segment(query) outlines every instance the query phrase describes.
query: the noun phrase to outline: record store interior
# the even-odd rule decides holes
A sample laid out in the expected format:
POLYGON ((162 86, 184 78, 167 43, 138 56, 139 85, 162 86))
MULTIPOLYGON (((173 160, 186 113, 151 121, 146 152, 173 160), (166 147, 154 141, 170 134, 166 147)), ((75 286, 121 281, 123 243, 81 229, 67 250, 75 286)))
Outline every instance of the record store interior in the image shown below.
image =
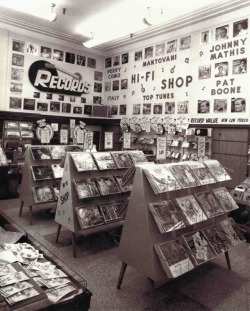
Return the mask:
POLYGON ((250 311, 250 104, 248 56, 250 52, 249 22, 250 14, 250 0, 174 0, 42 0, 0 0, 0 267, 0 311, 44 310, 59 311, 250 311))

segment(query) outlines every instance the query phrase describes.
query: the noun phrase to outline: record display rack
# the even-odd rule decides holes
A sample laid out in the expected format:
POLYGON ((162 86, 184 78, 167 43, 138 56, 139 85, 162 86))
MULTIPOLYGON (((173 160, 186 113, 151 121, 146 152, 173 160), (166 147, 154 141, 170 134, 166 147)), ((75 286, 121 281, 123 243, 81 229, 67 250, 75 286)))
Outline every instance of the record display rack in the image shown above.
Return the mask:
MULTIPOLYGON (((86 169, 82 169, 74 157, 74 152, 68 152, 66 156, 64 170, 57 205, 55 220, 58 224, 58 228, 56 242, 57 244, 62 226, 72 232, 72 238, 73 256, 76 257, 76 235, 80 235, 87 236, 95 233, 111 231, 122 226, 124 221, 124 217, 111 216, 107 221, 105 213, 101 207, 107 207, 118 202, 125 202, 128 198, 130 194, 130 191, 116 191, 109 193, 101 193, 100 188, 98 185, 98 180, 105 179, 112 179, 113 176, 123 176, 128 169, 128 168, 121 168, 109 166, 110 164, 106 167, 102 167, 103 163, 97 165, 98 161, 94 161, 91 169, 90 163, 91 157, 94 158, 94 154, 101 156, 107 156, 113 152, 99 152, 95 153, 83 152, 78 153, 79 159, 84 158, 89 163, 86 169), (85 193, 87 188, 93 194, 89 195, 85 193), (90 156, 89 161, 87 160, 87 156, 90 156), (87 223, 87 217, 90 222, 91 223, 87 223), (86 213, 91 214, 89 217, 86 213), (80 223, 82 215, 82 222, 80 223)), ((116 152, 113 153, 117 153, 123 154, 125 152, 116 152)), ((116 214, 115 209, 112 214, 116 214)), ((84 166, 83 160, 81 166, 84 166)))
MULTIPOLYGON (((145 165, 137 166, 129 202, 127 209, 126 220, 124 224, 118 251, 118 256, 122 263, 118 280, 117 288, 120 289, 126 269, 128 265, 135 269, 140 273, 147 277, 153 287, 158 284, 164 285, 170 278, 163 267, 155 249, 155 245, 159 245, 166 242, 177 239, 184 235, 215 225, 229 218, 226 211, 218 215, 196 223, 187 225, 177 230, 174 229, 169 232, 161 233, 149 207, 149 203, 170 200, 173 202, 179 198, 219 188, 224 187, 224 181, 180 189, 157 194, 156 195, 145 173, 146 163, 145 165)), ((224 252, 228 267, 231 271, 228 249, 224 252)), ((175 164, 166 164, 167 167, 175 164)), ((164 164, 158 164, 160 167, 164 164)), ((233 201, 236 207, 236 203, 233 201)))
MULTIPOLYGON (((29 222, 32 226, 32 217, 33 207, 38 205, 45 209, 50 208, 56 207, 57 196, 56 193, 59 189, 61 177, 55 175, 54 167, 57 168, 62 160, 62 156, 51 156, 50 150, 55 151, 57 147, 57 149, 66 148, 66 145, 57 145, 59 146, 51 145, 32 145, 28 146, 25 152, 25 159, 23 168, 22 179, 20 186, 19 198, 21 202, 20 206, 19 215, 21 218, 24 205, 27 205, 29 208, 29 222), (41 152, 44 155, 40 155, 41 152)), ((70 148, 73 146, 69 146, 70 148)))

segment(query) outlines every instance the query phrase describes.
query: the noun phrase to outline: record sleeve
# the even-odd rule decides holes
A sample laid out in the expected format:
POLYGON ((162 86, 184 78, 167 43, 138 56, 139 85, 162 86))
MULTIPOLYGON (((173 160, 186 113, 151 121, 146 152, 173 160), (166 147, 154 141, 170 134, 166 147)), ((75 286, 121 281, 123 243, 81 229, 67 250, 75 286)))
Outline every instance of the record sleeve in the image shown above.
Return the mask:
POLYGON ((193 224, 206 220, 207 218, 205 214, 195 199, 193 195, 188 195, 188 196, 177 198, 176 199, 177 202, 187 220, 189 224, 193 224))
POLYGON ((79 224, 81 228, 82 229, 86 229, 92 227, 98 226, 104 224, 104 219, 99 210, 97 206, 93 205, 89 205, 91 206, 81 207, 77 207, 75 208, 79 224))
POLYGON ((63 159, 66 155, 66 150, 65 146, 61 145, 57 145, 59 146, 50 146, 50 150, 51 158, 54 159, 63 159))
POLYGON ((118 220, 124 218, 120 216, 119 215, 118 213, 121 203, 116 202, 112 202, 110 203, 98 204, 98 206, 100 210, 105 222, 117 221, 118 220))
POLYGON ((211 173, 208 167, 206 166, 201 162, 195 161, 196 162, 192 161, 193 162, 188 162, 188 164, 191 169, 199 181, 201 185, 211 184, 212 183, 216 183, 216 181, 212 174, 211 173))
POLYGON ((133 151, 128 151, 129 154, 134 164, 144 162, 148 162, 148 161, 143 151, 141 150, 135 150, 133 151))
POLYGON ((230 248, 230 244, 226 236, 225 235, 224 231, 222 231, 218 225, 219 224, 216 224, 203 229, 202 230, 203 232, 206 236, 208 240, 208 241, 216 253, 217 254, 219 254, 226 251, 230 248))
POLYGON ((161 201, 152 203, 148 203, 149 208, 158 227, 160 232, 163 233, 179 229, 185 227, 185 224, 181 214, 173 204, 171 200, 167 200, 165 201, 161 201))
POLYGON ((47 203, 56 201, 54 194, 54 191, 52 186, 49 186, 45 185, 47 186, 36 187, 32 187, 33 196, 36 203, 47 203))
POLYGON ((230 212, 231 211, 239 208, 238 206, 230 194, 225 187, 221 187, 212 190, 215 196, 219 201, 222 206, 226 212, 230 212))
POLYGON ((133 179, 131 179, 125 184, 123 184, 123 176, 114 176, 115 179, 121 190, 121 192, 128 192, 132 190, 133 183, 133 179))
POLYGON ((242 242, 241 238, 235 230, 233 226, 235 226, 235 223, 232 218, 227 218, 219 223, 218 225, 223 233, 224 233, 231 247, 232 247, 236 246, 242 242))
POLYGON ((200 184, 197 178, 190 168, 187 164, 187 162, 183 163, 179 163, 175 164, 175 163, 169 165, 169 169, 182 188, 196 187, 196 186, 200 185, 200 184))
POLYGON ((107 195, 116 193, 120 193, 121 191, 113 176, 107 176, 105 177, 96 177, 97 186, 101 195, 107 195))
POLYGON ((205 262, 209 260, 215 256, 215 252, 213 250, 211 246, 208 242, 206 237, 202 231, 195 231, 197 232, 193 232, 183 235, 183 238, 195 264, 196 265, 198 265, 205 262))
POLYGON ((179 238, 180 239, 173 240, 160 244, 153 245, 164 270, 166 274, 169 278, 174 278, 179 276, 193 269, 194 267, 187 249, 183 241, 179 238))
POLYGON ((203 162, 210 170, 212 175, 213 175, 217 182, 223 182, 221 181, 231 180, 231 178, 230 176, 224 168, 218 161, 214 159, 210 159, 203 162))
POLYGON ((174 177, 170 170, 168 170, 167 166, 165 166, 161 164, 156 164, 158 165, 151 165, 147 167, 146 166, 143 170, 155 194, 171 191, 175 190, 180 189, 179 183, 178 182, 174 177))
POLYGON ((98 169, 90 153, 78 152, 74 153, 71 153, 70 155, 78 172, 97 170, 99 170, 98 169))
POLYGON ((52 170, 50 165, 43 165, 45 166, 39 165, 41 166, 31 166, 31 170, 32 172, 33 178, 35 181, 44 180, 49 180, 53 178, 52 170))
POLYGON ((77 180, 73 180, 74 185, 79 198, 80 199, 97 196, 101 195, 100 194, 96 186, 94 178, 87 178, 85 179, 77 180))
POLYGON ((212 191, 206 191, 204 192, 196 193, 195 196, 196 199, 205 213, 208 218, 214 217, 225 212, 222 206, 215 196, 212 191))
POLYGON ((53 177, 56 179, 61 179, 63 175, 64 168, 59 165, 61 164, 51 164, 52 174, 53 172, 53 177))
POLYGON ((117 167, 110 153, 111 152, 93 152, 92 155, 99 169, 100 170, 113 169, 117 169, 117 167))
POLYGON ((133 162, 131 158, 127 152, 112 152, 111 155, 115 163, 118 168, 128 168, 132 166, 133 164, 133 162))
POLYGON ((51 159, 51 156, 49 147, 45 146, 38 146, 36 147, 32 147, 30 148, 33 159, 37 161, 51 159))

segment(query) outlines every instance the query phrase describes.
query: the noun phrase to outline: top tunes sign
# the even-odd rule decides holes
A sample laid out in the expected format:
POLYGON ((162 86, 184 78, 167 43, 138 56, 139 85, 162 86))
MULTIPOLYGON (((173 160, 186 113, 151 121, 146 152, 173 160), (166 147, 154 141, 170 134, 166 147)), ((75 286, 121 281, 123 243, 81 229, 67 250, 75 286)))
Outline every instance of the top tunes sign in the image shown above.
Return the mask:
POLYGON ((54 64, 48 63, 50 62, 40 60, 35 62, 30 66, 28 74, 29 75, 29 79, 33 86, 39 90, 45 92, 57 93, 70 95, 75 96, 81 96, 81 94, 88 94, 90 91, 90 83, 81 80, 81 74, 72 74, 63 69, 56 68, 54 64), (59 70, 67 76, 65 77, 58 74, 59 70))

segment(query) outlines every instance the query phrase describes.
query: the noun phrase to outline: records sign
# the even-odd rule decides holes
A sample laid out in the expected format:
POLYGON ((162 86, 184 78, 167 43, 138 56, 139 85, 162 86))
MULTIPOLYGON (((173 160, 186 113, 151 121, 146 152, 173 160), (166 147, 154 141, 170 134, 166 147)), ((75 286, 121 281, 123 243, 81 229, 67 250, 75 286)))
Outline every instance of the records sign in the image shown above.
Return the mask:
POLYGON ((131 132, 124 132, 123 135, 123 148, 126 149, 130 149, 131 147, 131 132))
POLYGON ((165 159, 166 159, 166 137, 157 137, 157 145, 156 156, 156 160, 165 159))
POLYGON ((113 149, 113 132, 105 132, 104 147, 104 149, 113 149))

